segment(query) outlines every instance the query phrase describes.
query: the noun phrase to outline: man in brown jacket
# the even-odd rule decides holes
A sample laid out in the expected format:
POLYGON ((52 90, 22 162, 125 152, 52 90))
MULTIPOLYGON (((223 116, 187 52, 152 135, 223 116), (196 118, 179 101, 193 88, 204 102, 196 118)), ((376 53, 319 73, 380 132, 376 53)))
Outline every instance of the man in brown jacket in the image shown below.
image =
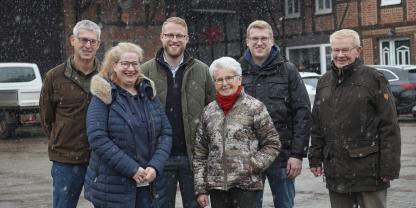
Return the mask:
POLYGON ((400 133, 394 101, 387 82, 382 73, 371 67, 365 66, 359 58, 361 52, 360 39, 357 32, 348 29, 344 29, 333 33, 330 37, 332 60, 331 69, 321 77, 318 84, 314 106, 312 114, 313 122, 311 134, 311 145, 309 155, 310 170, 316 176, 324 175, 326 179, 326 185, 329 190, 329 195, 332 208, 351 208, 355 207, 378 208, 386 207, 386 194, 391 180, 398 178, 400 169, 400 133))
POLYGON ((89 147, 86 132, 86 112, 90 101, 91 95, 89 90, 91 77, 98 72, 99 66, 99 62, 95 56, 100 44, 100 37, 101 31, 97 24, 88 20, 82 20, 75 25, 73 32, 70 38, 70 42, 74 49, 74 54, 68 58, 65 62, 48 71, 44 80, 40 98, 40 109, 41 123, 44 130, 49 139, 48 144, 49 159, 53 162, 51 173, 53 180, 53 208, 76 208, 82 188, 89 157, 89 147))

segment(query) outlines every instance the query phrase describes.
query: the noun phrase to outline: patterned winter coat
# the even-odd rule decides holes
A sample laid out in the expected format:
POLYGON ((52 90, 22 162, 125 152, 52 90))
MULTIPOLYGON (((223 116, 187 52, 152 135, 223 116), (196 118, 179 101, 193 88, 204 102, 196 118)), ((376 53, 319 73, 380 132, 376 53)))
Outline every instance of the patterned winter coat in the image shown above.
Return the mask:
POLYGON ((263 186, 261 173, 271 164, 279 153, 281 146, 278 134, 264 104, 249 95, 242 92, 234 105, 226 116, 216 101, 211 102, 204 110, 197 130, 196 139, 194 147, 194 155, 193 166, 195 191, 197 195, 202 194, 206 194, 210 189, 228 190, 232 188, 239 188, 245 190, 262 190, 263 186))

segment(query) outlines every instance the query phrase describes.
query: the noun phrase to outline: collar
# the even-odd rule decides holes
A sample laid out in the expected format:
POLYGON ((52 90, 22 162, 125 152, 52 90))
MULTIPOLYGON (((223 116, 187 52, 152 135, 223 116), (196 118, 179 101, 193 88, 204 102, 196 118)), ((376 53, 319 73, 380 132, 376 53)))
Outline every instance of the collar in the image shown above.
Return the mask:
POLYGON ((244 53, 244 59, 251 65, 257 69, 260 69, 271 64, 277 57, 281 57, 280 49, 278 46, 274 45, 273 45, 271 49, 271 51, 268 57, 263 63, 261 66, 256 64, 253 59, 251 52, 248 47, 244 53))
POLYGON ((179 69, 182 64, 184 60, 184 56, 186 55, 183 55, 178 65, 175 66, 170 64, 169 63, 166 58, 165 55, 165 53, 162 53, 163 59, 164 61, 169 67, 173 72, 175 72, 179 69))
MULTIPOLYGON (((166 67, 170 69, 170 65, 165 61, 164 56, 164 49, 162 48, 160 48, 156 54, 155 60, 159 63, 166 67)), ((180 64, 179 67, 180 68, 185 65, 189 65, 188 64, 193 58, 186 49, 183 56, 183 59, 180 64)))
POLYGON ((358 66, 363 65, 363 63, 361 59, 357 58, 354 62, 341 68, 337 68, 332 60, 331 64, 331 68, 333 76, 338 80, 338 84, 339 84, 347 78, 351 76, 355 71, 357 71, 358 66))
POLYGON ((99 71, 100 63, 97 58, 94 58, 93 69, 94 70, 90 73, 86 75, 76 68, 74 64, 74 57, 73 55, 69 57, 68 58, 65 65, 65 73, 64 71, 65 76, 69 78, 73 78, 78 75, 78 76, 82 76, 86 77, 95 75, 99 71))

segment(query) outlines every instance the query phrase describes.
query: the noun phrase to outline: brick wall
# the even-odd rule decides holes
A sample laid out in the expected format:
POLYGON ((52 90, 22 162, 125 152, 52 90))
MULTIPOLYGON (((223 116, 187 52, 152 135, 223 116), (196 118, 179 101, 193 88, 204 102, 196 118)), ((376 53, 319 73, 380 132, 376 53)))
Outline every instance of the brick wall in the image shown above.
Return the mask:
POLYGON ((304 16, 305 16, 304 23, 304 32, 307 33, 311 33, 312 31, 312 29, 313 21, 312 21, 314 13, 314 10, 312 6, 310 1, 305 1, 305 5, 304 16))
MULTIPOLYGON (((161 8, 165 5, 161 4, 156 9, 156 14, 153 20, 157 24, 152 26, 152 24, 145 26, 145 16, 144 7, 140 1, 133 1, 133 5, 128 9, 120 12, 116 1, 97 1, 97 4, 93 4, 84 11, 79 18, 79 20, 86 19, 99 23, 98 19, 100 18, 103 26, 102 30, 100 51, 105 52, 116 43, 124 41, 133 42, 140 45, 144 51, 144 59, 147 60, 153 57, 158 49, 161 47, 159 36, 161 29, 161 23, 166 19, 161 8), (121 21, 121 14, 128 16, 128 25, 121 21), (101 9, 101 14, 97 13, 97 9, 100 5, 101 9)), ((64 0, 64 13, 65 17, 64 21, 65 27, 65 33, 68 37, 72 34, 72 30, 75 25, 76 14, 74 10, 74 0, 64 0)), ((68 41, 66 41, 66 55, 72 54, 72 47, 68 41)))
MULTIPOLYGON (((350 2, 348 8, 347 12, 341 26, 341 28, 352 28, 358 26, 358 17, 359 19, 358 10, 358 6, 357 2, 350 2)), ((337 25, 340 25, 343 16, 346 8, 347 8, 347 4, 345 3, 341 4, 338 4, 336 7, 337 19, 337 25)))
POLYGON ((286 35, 290 35, 301 34, 303 30, 302 27, 303 26, 302 22, 302 18, 297 18, 293 19, 286 19, 285 22, 285 33, 286 35))
POLYGON ((416 20, 416 0, 407 0, 407 8, 406 6, 407 12, 407 20, 409 21, 416 20))
POLYGON ((363 0, 361 3, 361 24, 364 26, 371 25, 375 25, 377 22, 377 0, 363 0))
POLYGON ((332 15, 329 16, 327 15, 323 16, 317 16, 314 18, 314 22, 315 32, 328 31, 332 31, 335 29, 334 26, 334 19, 332 15))
POLYGON ((382 24, 391 23, 395 23, 404 21, 403 16, 403 9, 400 5, 399 7, 383 8, 381 8, 380 15, 380 23, 382 24))
POLYGON ((365 64, 374 64, 374 57, 373 42, 371 38, 367 38, 362 40, 362 50, 363 48, 362 57, 365 64))

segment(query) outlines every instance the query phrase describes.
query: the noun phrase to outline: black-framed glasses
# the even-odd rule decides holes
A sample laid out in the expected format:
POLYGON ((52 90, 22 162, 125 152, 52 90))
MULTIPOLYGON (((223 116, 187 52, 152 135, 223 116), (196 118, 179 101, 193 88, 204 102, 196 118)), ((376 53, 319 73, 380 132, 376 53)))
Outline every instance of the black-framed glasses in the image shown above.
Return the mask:
POLYGON ((232 76, 226 76, 222 78, 219 78, 214 80, 215 84, 219 85, 223 84, 224 80, 226 83, 230 83, 235 80, 234 79, 234 78, 239 76, 240 75, 236 75, 232 76))
POLYGON ((338 55, 341 53, 344 54, 350 54, 353 49, 357 48, 358 47, 354 47, 350 48, 331 48, 331 53, 338 55))
POLYGON ((262 36, 264 37, 249 37, 248 39, 253 42, 257 43, 259 41, 263 42, 263 43, 268 41, 272 38, 268 37, 262 36))
POLYGON ((140 63, 138 62, 132 61, 134 62, 124 61, 119 61, 121 62, 116 62, 120 64, 122 68, 127 69, 131 66, 136 69, 140 66, 140 63))
POLYGON ((178 34, 166 33, 168 34, 163 34, 164 38, 171 40, 173 40, 176 36, 176 39, 181 41, 185 39, 187 36, 188 35, 178 34))
POLYGON ((89 42, 91 46, 95 46, 99 44, 98 43, 101 41, 95 39, 91 39, 83 37, 77 37, 77 38, 82 45, 85 45, 89 42))

